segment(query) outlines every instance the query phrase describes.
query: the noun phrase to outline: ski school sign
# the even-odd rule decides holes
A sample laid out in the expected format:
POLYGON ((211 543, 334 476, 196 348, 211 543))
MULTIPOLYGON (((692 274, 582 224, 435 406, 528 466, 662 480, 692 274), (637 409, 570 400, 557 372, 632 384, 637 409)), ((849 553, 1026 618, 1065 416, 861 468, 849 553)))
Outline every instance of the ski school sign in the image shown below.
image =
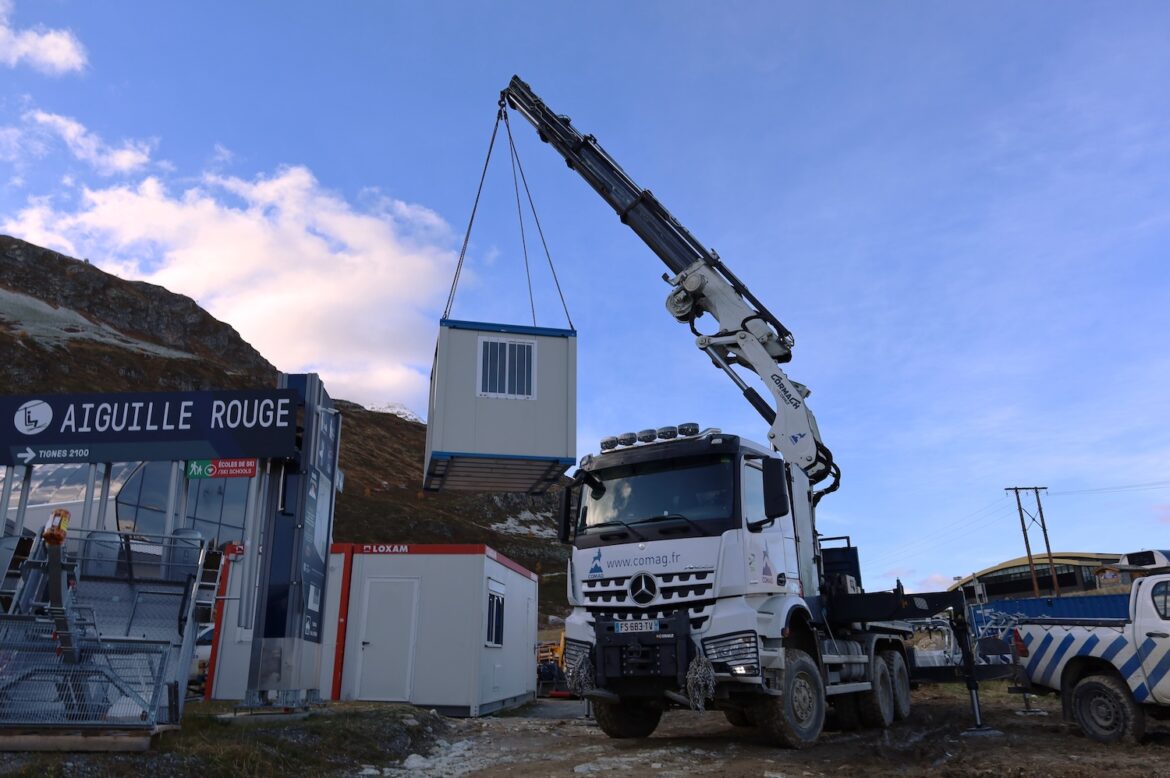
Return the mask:
POLYGON ((275 390, 18 396, 0 397, 0 465, 76 462, 184 460, 293 457, 296 453, 297 393, 289 388, 275 390))

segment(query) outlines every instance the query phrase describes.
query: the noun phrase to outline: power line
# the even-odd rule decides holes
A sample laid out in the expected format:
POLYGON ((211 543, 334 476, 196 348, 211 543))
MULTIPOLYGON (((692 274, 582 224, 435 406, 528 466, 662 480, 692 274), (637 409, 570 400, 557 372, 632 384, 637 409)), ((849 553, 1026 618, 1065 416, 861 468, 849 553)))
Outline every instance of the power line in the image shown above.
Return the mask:
MULTIPOLYGON (((974 521, 976 526, 987 522, 987 516, 977 517, 976 514, 986 514, 984 509, 960 518, 955 521, 925 533, 918 533, 908 541, 899 545, 895 551, 890 551, 872 559, 874 563, 887 559, 895 559, 910 551, 916 551, 924 546, 930 546, 947 538, 954 537, 956 531, 962 529, 961 524, 969 524, 974 521)), ((1006 511, 1006 504, 999 508, 1006 511)))
POLYGON ((878 564, 895 560, 910 553, 919 554, 927 550, 949 543, 956 537, 963 537, 983 529, 990 524, 1011 515, 1010 507, 1006 494, 996 501, 946 524, 926 534, 918 536, 906 543, 899 546, 896 550, 873 558, 869 563, 878 564), (958 525, 969 525, 962 528, 958 525))
POLYGON ((1115 493, 1131 491, 1142 491, 1160 489, 1170 487, 1170 480, 1134 484, 1122 485, 1075 490, 1069 490, 1054 492, 1049 492, 1049 496, 1060 496, 1084 494, 1100 494, 1115 493))
MULTIPOLYGON (((898 546, 897 550, 875 557, 874 561, 888 559, 892 560, 907 553, 912 551, 916 552, 923 548, 930 548, 949 540, 957 535, 967 534, 1001 517, 994 512, 979 511, 985 515, 976 518, 975 514, 968 515, 953 524, 944 526, 926 534, 920 534, 905 543, 898 546), (969 525, 964 533, 963 528, 957 528, 953 525, 961 522, 969 525)), ((1001 514, 1006 513, 1009 507, 1004 499, 1003 503, 988 507, 997 508, 1001 514)))
POLYGON ((867 560, 867 564, 874 567, 879 567, 900 561, 909 556, 922 556, 938 548, 952 546, 954 540, 966 537, 979 532, 985 532, 994 524, 1014 518, 1014 512, 1009 506, 1005 505, 999 514, 987 517, 980 523, 965 530, 952 533, 945 537, 922 541, 899 548, 897 552, 883 555, 872 560, 867 560))

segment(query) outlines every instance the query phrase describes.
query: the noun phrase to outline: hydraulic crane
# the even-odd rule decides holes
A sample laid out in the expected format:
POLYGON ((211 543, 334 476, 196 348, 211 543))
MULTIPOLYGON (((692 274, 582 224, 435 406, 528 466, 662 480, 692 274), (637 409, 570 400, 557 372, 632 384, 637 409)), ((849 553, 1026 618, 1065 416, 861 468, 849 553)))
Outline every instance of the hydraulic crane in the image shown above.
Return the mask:
POLYGON ((672 288, 666 299, 666 308, 675 319, 690 326, 696 337, 696 346, 730 377, 751 404, 769 424, 768 441, 789 462, 801 467, 814 485, 831 478, 829 485, 815 493, 814 500, 838 488, 840 473, 830 451, 821 440, 815 417, 807 404, 808 388, 791 380, 779 366, 791 361, 794 335, 752 293, 723 262, 715 250, 707 248, 668 211, 651 192, 638 186, 592 136, 579 133, 568 117, 556 114, 516 75, 500 94, 501 107, 508 104, 535 125, 541 139, 551 145, 565 160, 617 213, 621 221, 633 230, 671 271, 662 276, 672 288), (774 403, 770 404, 732 367, 741 366, 756 374, 771 394, 774 403), (694 322, 706 312, 718 322, 719 330, 710 335, 699 333, 694 322))

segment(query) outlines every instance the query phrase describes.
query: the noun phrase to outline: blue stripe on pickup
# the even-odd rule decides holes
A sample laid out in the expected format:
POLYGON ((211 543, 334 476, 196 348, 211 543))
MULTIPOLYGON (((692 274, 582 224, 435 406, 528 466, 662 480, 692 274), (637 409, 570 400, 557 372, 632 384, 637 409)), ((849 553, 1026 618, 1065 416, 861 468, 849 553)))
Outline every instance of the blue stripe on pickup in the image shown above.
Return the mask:
POLYGON ((1126 637, 1117 637, 1101 656, 1106 661, 1110 661, 1126 646, 1127 642, 1126 637))
POLYGON ((1056 671, 1065 655, 1076 639, 1073 634, 1067 634, 1060 642, 1057 646, 1047 664, 1047 666, 1041 674, 1041 682, 1046 685, 1050 685, 1053 681, 1052 677, 1056 671))
POLYGON ((1170 670, 1170 651, 1168 651, 1151 671, 1147 673, 1147 682, 1150 689, 1159 686, 1170 670))
POLYGON ((1037 649, 1033 654, 1028 664, 1028 672, 1030 676, 1034 675, 1039 668, 1043 666, 1043 659, 1053 640, 1052 633, 1047 633, 1042 639, 1037 649))
POLYGON ((1141 666, 1140 652, 1135 652, 1124 664, 1119 667, 1119 671, 1124 679, 1128 682, 1130 678, 1141 666))

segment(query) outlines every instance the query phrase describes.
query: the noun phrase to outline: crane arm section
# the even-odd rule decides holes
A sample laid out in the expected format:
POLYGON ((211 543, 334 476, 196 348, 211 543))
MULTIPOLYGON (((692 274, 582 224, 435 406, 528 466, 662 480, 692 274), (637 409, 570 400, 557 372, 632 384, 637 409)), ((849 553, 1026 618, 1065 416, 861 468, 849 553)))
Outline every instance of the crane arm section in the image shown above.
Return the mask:
POLYGON ((828 449, 821 442, 814 415, 806 404, 808 389, 790 380, 779 366, 791 360, 792 334, 723 263, 716 252, 703 246, 678 220, 673 217, 651 192, 638 186, 591 135, 581 135, 568 117, 554 113, 521 78, 514 76, 499 98, 533 123, 541 139, 553 146, 569 165, 616 211, 621 221, 632 229, 663 262, 671 272, 663 276, 672 287, 666 302, 667 309, 678 321, 688 323, 696 336, 696 345, 733 380, 753 406, 770 425, 769 442, 786 460, 801 467, 815 485, 832 475, 834 482, 822 494, 836 489, 839 472, 828 449), (771 405, 742 378, 733 366, 742 366, 757 375, 773 397, 771 405), (694 321, 707 312, 720 324, 718 333, 703 336, 695 329, 694 321))

